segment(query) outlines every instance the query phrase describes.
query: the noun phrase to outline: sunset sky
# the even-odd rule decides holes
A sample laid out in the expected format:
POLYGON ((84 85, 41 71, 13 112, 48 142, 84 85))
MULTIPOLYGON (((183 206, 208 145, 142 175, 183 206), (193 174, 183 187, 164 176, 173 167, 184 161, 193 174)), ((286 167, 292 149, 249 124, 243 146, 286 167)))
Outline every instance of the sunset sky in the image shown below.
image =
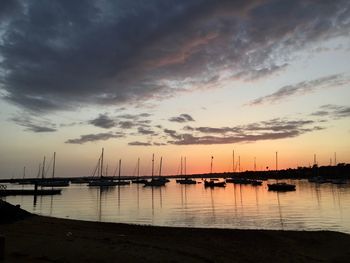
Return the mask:
POLYGON ((105 160, 111 175, 121 157, 123 175, 134 175, 137 157, 141 157, 141 174, 150 174, 152 153, 154 152, 157 166, 162 155, 164 174, 178 174, 181 156, 187 156, 187 173, 210 172, 210 158, 213 156, 213 172, 232 171, 232 151, 235 150, 236 164, 240 155, 241 170, 253 170, 255 157, 258 170, 275 167, 275 151, 279 153, 279 168, 313 165, 314 153, 320 166, 334 163, 334 152, 338 162, 350 162, 350 0, 314 1, 309 0, 281 1, 262 0, 250 1, 169 0, 137 1, 119 0, 73 1, 69 0, 53 1, 29 1, 1 0, 0 8, 0 178, 21 177, 25 165, 28 177, 35 177, 44 154, 49 162, 55 150, 57 154, 57 176, 90 176, 104 146, 105 160))

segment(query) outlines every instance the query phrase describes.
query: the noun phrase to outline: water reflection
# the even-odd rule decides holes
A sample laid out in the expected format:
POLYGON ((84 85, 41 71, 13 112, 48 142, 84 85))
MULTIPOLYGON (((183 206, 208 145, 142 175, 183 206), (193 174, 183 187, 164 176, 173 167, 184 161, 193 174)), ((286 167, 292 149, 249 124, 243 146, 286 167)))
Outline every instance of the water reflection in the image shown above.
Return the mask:
MULTIPOLYGON (((157 187, 143 188, 142 185, 136 184, 111 188, 87 187, 83 185, 73 185, 63 190, 61 195, 53 196, 22 196, 6 197, 7 201, 14 204, 20 204, 25 209, 35 213, 59 217, 66 217, 86 220, 176 226, 212 227, 237 228, 292 229, 324 229, 340 231, 350 233, 350 189, 349 185, 315 184, 303 180, 291 182, 297 184, 296 192, 278 193, 267 191, 266 182, 261 186, 257 186, 229 184, 224 188, 204 188, 203 184, 189 185, 180 185, 172 181, 162 188, 157 187)), ((17 188, 9 184, 9 188, 17 188)))

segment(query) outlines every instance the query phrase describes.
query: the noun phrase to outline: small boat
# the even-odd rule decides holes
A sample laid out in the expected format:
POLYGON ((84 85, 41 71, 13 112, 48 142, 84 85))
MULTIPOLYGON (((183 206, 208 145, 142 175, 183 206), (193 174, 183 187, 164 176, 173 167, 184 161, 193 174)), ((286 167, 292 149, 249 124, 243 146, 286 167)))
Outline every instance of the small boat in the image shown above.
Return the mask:
POLYGON ((197 184, 197 182, 195 180, 188 178, 180 180, 179 181, 178 183, 183 184, 197 184))
POLYGON ((160 163, 159 178, 154 178, 154 155, 153 153, 152 160, 152 179, 150 181, 146 181, 144 185, 144 187, 148 187, 149 186, 154 187, 152 186, 157 187, 164 186, 168 180, 168 179, 161 177, 162 159, 162 157, 161 156, 160 163))
POLYGON ((205 180, 204 182, 204 186, 207 187, 224 187, 226 186, 226 182, 224 181, 217 181, 211 180, 209 181, 205 180))
POLYGON ((275 183, 273 184, 267 184, 269 192, 270 191, 294 191, 296 190, 296 186, 294 184, 280 183, 275 183))
POLYGON ((261 186, 262 185, 262 181, 256 180, 251 180, 251 185, 254 186, 261 186))

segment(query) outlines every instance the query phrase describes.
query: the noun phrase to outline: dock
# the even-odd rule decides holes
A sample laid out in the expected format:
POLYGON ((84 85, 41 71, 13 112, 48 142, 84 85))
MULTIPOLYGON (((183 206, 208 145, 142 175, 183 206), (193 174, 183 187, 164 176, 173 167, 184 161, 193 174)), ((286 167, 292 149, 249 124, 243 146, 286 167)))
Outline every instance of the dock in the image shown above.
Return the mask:
POLYGON ((38 190, 32 189, 1 189, 0 192, 0 196, 7 196, 26 195, 38 196, 49 195, 56 195, 61 194, 62 189, 36 189, 38 190))

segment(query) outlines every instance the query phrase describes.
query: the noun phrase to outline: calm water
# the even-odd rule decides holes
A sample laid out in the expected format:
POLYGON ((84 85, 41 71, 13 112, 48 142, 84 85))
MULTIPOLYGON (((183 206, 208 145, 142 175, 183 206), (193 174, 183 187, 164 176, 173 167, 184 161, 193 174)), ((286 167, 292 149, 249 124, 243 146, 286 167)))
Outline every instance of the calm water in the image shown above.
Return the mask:
MULTIPOLYGON (((227 184, 227 188, 204 188, 203 184, 191 185, 179 185, 173 180, 164 187, 158 188, 145 188, 141 185, 134 184, 102 190, 84 185, 72 185, 67 188, 63 188, 62 195, 38 197, 34 205, 33 197, 25 196, 7 197, 3 199, 13 204, 21 204, 22 208, 37 214, 58 217, 96 221, 115 222, 167 226, 229 228, 252 229, 319 230, 332 230, 350 233, 350 184, 344 185, 323 184, 319 185, 305 181, 293 181, 297 186, 297 190, 293 192, 279 193, 267 191, 266 181, 260 186, 241 185, 227 184)), ((8 188, 23 188, 17 185, 8 188)))

